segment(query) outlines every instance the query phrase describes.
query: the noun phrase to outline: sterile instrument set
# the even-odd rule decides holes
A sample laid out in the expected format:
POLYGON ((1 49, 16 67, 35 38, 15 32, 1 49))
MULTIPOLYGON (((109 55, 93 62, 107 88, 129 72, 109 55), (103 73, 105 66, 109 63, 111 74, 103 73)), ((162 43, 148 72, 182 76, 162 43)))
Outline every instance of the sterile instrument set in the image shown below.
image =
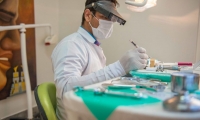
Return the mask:
MULTIPOLYGON (((152 78, 148 79, 140 78, 136 76, 138 75, 131 77, 121 77, 115 80, 114 80, 110 83, 104 83, 99 87, 92 89, 86 89, 82 87, 75 87, 74 90, 77 91, 83 91, 92 90, 95 96, 99 96, 108 95, 120 97, 127 97, 140 100, 141 99, 146 99, 150 96, 156 98, 157 98, 163 101, 163 108, 168 111, 189 112, 193 112, 200 111, 200 106, 199 85, 199 74, 182 72, 175 72, 170 75, 171 84, 170 82, 164 82, 161 80, 152 78), (129 93, 121 91, 119 90, 123 90, 125 89, 131 89, 137 91, 136 93, 129 93)), ((154 76, 153 73, 149 73, 155 77, 159 77, 156 75, 154 76)), ((145 77, 149 77, 148 75, 145 77)))
MULTIPOLYGON (((114 80, 109 83, 104 83, 99 87, 92 89, 95 96, 99 96, 108 95, 122 97, 127 97, 140 100, 141 99, 146 99, 150 96, 159 99, 163 101, 163 108, 168 111, 189 112, 193 112, 200 111, 200 103, 199 86, 200 75, 192 72, 200 65, 200 61, 194 64, 187 62, 167 63, 161 62, 157 60, 149 58, 146 66, 145 70, 131 71, 128 73, 130 74, 128 77, 124 76, 114 80), (138 92, 134 93, 130 93, 119 91, 122 89, 131 89, 138 92), (171 70, 170 71, 165 70, 171 70)), ((74 87, 74 91, 87 91, 87 90, 91 91, 91 89, 86 89, 82 87, 74 87)), ((140 47, 135 44, 132 40, 129 41, 137 48, 140 47)))

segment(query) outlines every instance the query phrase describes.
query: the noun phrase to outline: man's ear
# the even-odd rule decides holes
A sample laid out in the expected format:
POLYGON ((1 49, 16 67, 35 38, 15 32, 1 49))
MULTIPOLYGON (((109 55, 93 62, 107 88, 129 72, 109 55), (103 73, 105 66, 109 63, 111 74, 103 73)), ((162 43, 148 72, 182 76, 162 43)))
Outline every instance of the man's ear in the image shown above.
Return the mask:
POLYGON ((92 18, 91 11, 88 9, 87 8, 84 12, 85 21, 88 22, 90 22, 92 18))

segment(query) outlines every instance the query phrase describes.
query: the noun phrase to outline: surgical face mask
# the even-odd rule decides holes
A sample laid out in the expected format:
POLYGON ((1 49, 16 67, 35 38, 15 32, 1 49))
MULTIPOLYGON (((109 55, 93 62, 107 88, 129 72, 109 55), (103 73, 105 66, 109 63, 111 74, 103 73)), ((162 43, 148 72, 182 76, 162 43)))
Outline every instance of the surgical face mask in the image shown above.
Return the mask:
POLYGON ((99 22, 99 26, 96 28, 92 27, 91 23, 89 22, 90 25, 92 29, 93 33, 93 34, 97 40, 101 40, 106 39, 110 37, 113 31, 113 22, 111 21, 109 21, 98 19, 93 15, 99 22))

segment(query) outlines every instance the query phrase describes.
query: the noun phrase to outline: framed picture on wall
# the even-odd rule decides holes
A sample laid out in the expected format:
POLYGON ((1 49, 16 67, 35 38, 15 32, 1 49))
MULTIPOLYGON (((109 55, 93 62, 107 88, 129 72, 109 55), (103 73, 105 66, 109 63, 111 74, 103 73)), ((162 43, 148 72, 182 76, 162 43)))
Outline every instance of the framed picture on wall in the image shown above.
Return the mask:
MULTIPOLYGON (((8 97, 20 94, 25 92, 26 90, 24 75, 21 57, 20 32, 20 30, 10 30, 8 31, 1 31, 0 34, 0 100, 6 99, 8 97)), ((18 25, 22 23, 27 24, 34 24, 34 0, 0 0, 0 26, 7 26, 18 25)), ((26 39, 28 67, 31 84, 31 88, 33 91, 37 84, 36 75, 36 61, 35 40, 35 29, 26 29, 26 39)))

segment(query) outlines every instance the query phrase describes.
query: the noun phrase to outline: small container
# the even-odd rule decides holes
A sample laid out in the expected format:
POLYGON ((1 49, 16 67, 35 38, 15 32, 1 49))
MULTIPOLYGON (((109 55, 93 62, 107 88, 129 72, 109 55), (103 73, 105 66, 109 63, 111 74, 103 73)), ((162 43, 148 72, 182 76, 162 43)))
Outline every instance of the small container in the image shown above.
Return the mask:
POLYGON ((199 85, 200 75, 195 73, 181 72, 174 72, 176 73, 172 73, 171 76, 171 91, 177 93, 181 93, 186 91, 191 92, 193 92, 199 89, 199 85))

